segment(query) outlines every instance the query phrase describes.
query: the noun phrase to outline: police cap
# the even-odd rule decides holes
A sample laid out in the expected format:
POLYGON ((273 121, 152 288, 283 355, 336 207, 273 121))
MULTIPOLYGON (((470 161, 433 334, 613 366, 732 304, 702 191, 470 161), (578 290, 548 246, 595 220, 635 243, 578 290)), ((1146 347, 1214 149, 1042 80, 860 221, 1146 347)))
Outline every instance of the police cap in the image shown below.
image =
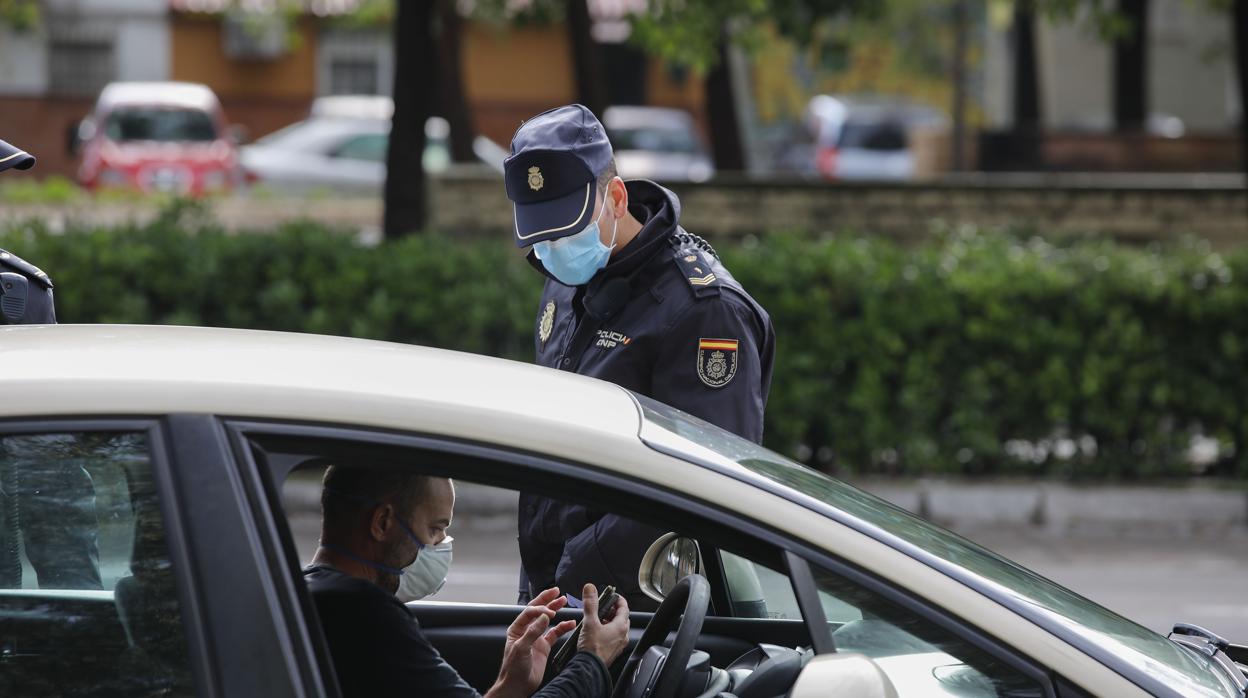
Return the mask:
POLYGON ((11 168, 22 170, 30 169, 35 163, 35 157, 16 147, 0 139, 0 173, 11 168))
POLYGON ((613 154, 603 126, 589 109, 579 104, 573 104, 544 112, 523 123, 512 138, 510 156, 503 162, 507 197, 513 202, 516 243, 522 248, 541 241, 559 238, 580 232, 591 220, 595 201, 596 179, 610 165, 613 154))

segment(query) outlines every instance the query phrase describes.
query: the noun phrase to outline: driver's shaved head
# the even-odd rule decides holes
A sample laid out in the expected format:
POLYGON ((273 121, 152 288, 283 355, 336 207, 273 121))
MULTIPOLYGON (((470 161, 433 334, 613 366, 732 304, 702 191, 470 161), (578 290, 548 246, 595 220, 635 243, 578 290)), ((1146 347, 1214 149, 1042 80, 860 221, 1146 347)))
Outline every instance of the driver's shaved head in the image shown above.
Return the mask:
POLYGON ((340 532, 358 522, 361 516, 375 507, 377 502, 388 503, 395 507, 396 515, 406 518, 433 495, 442 496, 443 491, 451 486, 448 479, 415 474, 410 468, 348 466, 330 465, 325 472, 321 497, 323 532, 340 532))

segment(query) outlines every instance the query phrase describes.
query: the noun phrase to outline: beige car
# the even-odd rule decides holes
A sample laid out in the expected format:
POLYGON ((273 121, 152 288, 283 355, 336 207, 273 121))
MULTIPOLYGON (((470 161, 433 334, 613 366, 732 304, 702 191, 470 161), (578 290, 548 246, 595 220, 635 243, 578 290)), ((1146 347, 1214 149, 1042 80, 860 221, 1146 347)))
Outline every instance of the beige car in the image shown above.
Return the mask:
MULTIPOLYGON (((1244 696, 1244 649, 1194 627, 1164 638, 974 544, 856 489, 663 405, 600 381, 528 365, 454 352, 352 339, 222 329, 102 326, 0 326, 0 695, 334 696, 339 693, 302 579, 280 493, 285 478, 331 462, 393 463, 465 481, 559 497, 641 520, 674 532, 655 541, 637 573, 643 590, 664 602, 655 614, 633 613, 637 644, 627 665, 616 667, 618 698, 825 696, 1244 696), (99 583, 64 584, 56 569, 85 546, 95 552, 85 571, 99 583)), ((496 676, 503 633, 517 609, 502 598, 499 604, 409 603, 431 641, 469 682, 484 690, 496 676)))

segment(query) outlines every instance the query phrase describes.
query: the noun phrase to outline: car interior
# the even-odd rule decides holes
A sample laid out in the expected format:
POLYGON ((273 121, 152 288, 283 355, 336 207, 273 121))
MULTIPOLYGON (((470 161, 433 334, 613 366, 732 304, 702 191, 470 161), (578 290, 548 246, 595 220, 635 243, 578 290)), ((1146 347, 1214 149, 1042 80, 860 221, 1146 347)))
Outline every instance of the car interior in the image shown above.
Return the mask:
MULTIPOLYGON (((842 678, 852 685, 872 688, 866 695, 933 695, 928 686, 906 686, 908 674, 933 685, 936 694, 1046 696, 1039 684, 957 637, 832 571, 812 567, 819 598, 798 602, 801 591, 790 577, 790 558, 779 540, 748 534, 725 520, 719 521, 637 495, 561 478, 538 478, 512 465, 466 455, 419 452, 313 440, 276 437, 252 439, 253 453, 277 482, 289 476, 318 478, 327 461, 412 468, 426 474, 518 492, 534 492, 640 520, 672 532, 655 540, 637 566, 640 587, 659 604, 657 610, 630 612, 630 647, 611 668, 615 685, 614 698, 729 696, 756 698, 790 694, 815 655, 831 651, 874 659, 865 667, 845 663, 842 678), (811 627, 829 632, 812 640, 811 627)), ((484 693, 498 676, 506 629, 521 609, 509 594, 487 604, 422 600, 407 603, 428 639, 469 684, 484 693)), ((579 620, 582 611, 564 608, 556 620, 579 620)))
MULTIPOLYGON (((744 617, 715 610, 732 606, 717 555, 708 566, 698 544, 689 538, 672 536, 655 546, 651 567, 673 560, 682 561, 691 574, 677 579, 673 564, 664 569, 670 582, 659 586, 665 594, 657 610, 630 612, 631 646, 612 669, 618 685, 616 696, 648 695, 695 696, 714 688, 726 691, 735 686, 741 697, 775 695, 778 684, 791 685, 811 655, 809 633, 800 617, 769 617, 759 598, 752 600, 754 613, 744 617), (751 690, 747 677, 754 672, 767 679, 751 690), (688 544, 683 560, 675 549, 682 543, 688 544)), ((428 639, 471 686, 484 693, 498 676, 507 628, 519 611, 514 591, 490 604, 457 603, 433 600, 407 603, 428 639)), ((323 472, 325 457, 319 454, 306 458, 316 476, 323 472)), ((583 612, 569 607, 559 612, 557 620, 579 620, 583 612)), ((270 453, 274 461, 282 455, 270 453)))

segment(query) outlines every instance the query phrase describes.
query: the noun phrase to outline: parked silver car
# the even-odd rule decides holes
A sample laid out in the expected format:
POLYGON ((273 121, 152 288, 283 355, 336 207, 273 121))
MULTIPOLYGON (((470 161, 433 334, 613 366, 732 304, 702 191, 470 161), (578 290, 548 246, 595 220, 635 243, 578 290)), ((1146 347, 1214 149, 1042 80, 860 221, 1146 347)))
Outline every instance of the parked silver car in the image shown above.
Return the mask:
MULTIPOLYGON (((315 99, 308 118, 272 133, 241 149, 241 161, 249 179, 267 189, 284 193, 306 193, 318 190, 379 194, 385 182, 386 159, 393 106, 392 99, 384 96, 332 96, 315 99)), ((441 117, 432 117, 426 123, 427 144, 423 157, 425 172, 442 172, 450 167, 449 124, 441 117)), ((478 137, 473 147, 482 163, 499 172, 505 152, 486 138, 478 137)))
POLYGON ((908 180, 915 176, 915 157, 911 141, 914 130, 921 128, 947 128, 948 119, 938 110, 893 98, 819 95, 811 99, 807 108, 807 122, 815 141, 816 169, 827 179, 858 180, 908 180))
POLYGON ((624 178, 642 178, 660 181, 707 181, 714 173, 714 166, 699 137, 692 117, 683 110, 646 106, 611 106, 604 111, 603 120, 613 147, 619 173, 624 178))

